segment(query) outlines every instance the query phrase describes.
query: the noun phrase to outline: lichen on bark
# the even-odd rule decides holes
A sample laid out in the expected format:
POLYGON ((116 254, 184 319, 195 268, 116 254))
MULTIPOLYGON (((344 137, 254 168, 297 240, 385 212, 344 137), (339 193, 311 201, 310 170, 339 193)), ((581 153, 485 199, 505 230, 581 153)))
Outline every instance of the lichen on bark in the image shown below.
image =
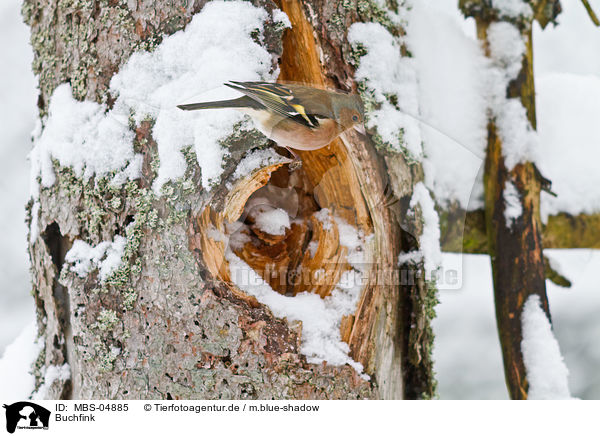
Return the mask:
MULTIPOLYGON (((308 364, 299 351, 299 337, 295 328, 274 317, 268 308, 240 296, 208 273, 202 254, 193 244, 195 216, 211 202, 218 189, 200 185, 200 170, 191 149, 183 149, 189 167, 182 179, 165 184, 158 196, 151 187, 157 171, 157 146, 151 135, 152 119, 135 126, 135 151, 143 155, 142 178, 117 186, 111 185, 112 173, 86 180, 77 177, 72 170, 55 163, 56 184, 39 190, 39 209, 29 207, 29 223, 39 229, 39 237, 33 236, 29 246, 39 329, 46 343, 36 365, 37 389, 43 382, 45 368, 70 364, 71 380, 55 380, 46 393, 48 398, 163 398, 197 399, 204 398, 378 398, 376 383, 364 381, 352 368, 308 364), (127 239, 120 266, 102 281, 96 269, 81 278, 64 259, 76 238, 93 245, 113 240, 118 235, 127 239)), ((206 2, 190 2, 185 9, 169 2, 137 3, 104 1, 26 0, 22 12, 31 29, 35 71, 40 78, 40 116, 46 116, 50 94, 61 83, 70 82, 75 98, 113 104, 107 90, 112 76, 135 50, 154 48, 164 36, 183 28, 206 2)), ((229 156, 219 186, 226 186, 233 170, 248 148, 267 145, 251 133, 228 138, 229 156)), ((281 25, 265 29, 264 44, 272 55, 274 69, 281 51, 281 25)), ((274 5, 268 0, 258 0, 253 3, 272 11, 274 5)))

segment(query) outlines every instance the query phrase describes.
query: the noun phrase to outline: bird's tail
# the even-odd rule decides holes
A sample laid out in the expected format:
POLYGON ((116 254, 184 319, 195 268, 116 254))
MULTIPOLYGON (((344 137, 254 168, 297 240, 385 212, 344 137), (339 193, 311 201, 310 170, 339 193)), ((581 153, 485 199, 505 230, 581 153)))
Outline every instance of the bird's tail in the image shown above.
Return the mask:
POLYGON ((236 99, 217 101, 204 102, 189 104, 184 104, 176 106, 180 109, 188 111, 194 110, 207 109, 230 108, 245 108, 250 106, 252 102, 246 97, 242 97, 236 99))

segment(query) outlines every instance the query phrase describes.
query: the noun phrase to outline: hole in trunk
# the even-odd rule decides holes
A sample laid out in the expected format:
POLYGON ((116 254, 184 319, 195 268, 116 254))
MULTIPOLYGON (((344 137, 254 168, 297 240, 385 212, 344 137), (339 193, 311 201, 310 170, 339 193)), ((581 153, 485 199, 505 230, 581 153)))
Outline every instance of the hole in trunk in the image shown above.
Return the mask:
MULTIPOLYGON (((297 315, 304 322, 300 331, 307 341, 321 334, 313 318, 328 319, 328 328, 339 329, 341 338, 350 348, 349 356, 363 365, 369 375, 379 370, 373 366, 377 355, 397 346, 396 331, 386 331, 388 321, 393 324, 399 313, 396 308, 398 297, 392 284, 378 283, 378 277, 393 273, 396 266, 400 240, 389 208, 379 207, 388 178, 383 161, 357 133, 349 132, 322 149, 297 153, 302 161, 302 168, 290 174, 287 164, 280 163, 267 165, 240 179, 225 182, 226 192, 216 193, 211 203, 195 219, 190 232, 190 249, 200 256, 202 269, 211 278, 228 284, 232 294, 252 307, 258 307, 257 299, 275 302, 285 313, 296 301, 273 298, 261 283, 248 283, 255 278, 246 265, 259 275, 276 292, 290 296, 305 292, 319 294, 326 302, 316 305, 314 298, 303 299, 319 311, 297 315), (341 277, 353 281, 343 290, 338 292, 341 277), (241 287, 253 293, 254 297, 242 292, 241 287), (381 323, 382 315, 392 319, 381 323), (335 297, 325 300, 335 290, 335 297), (240 282, 245 281, 251 286, 243 286, 240 282)), ((312 27, 304 14, 301 2, 295 0, 279 4, 294 25, 284 33, 280 80, 326 88, 331 86, 322 69, 312 27)), ((324 346, 323 360, 329 361, 329 351, 338 347, 337 338, 324 346)), ((338 336, 331 329, 328 337, 338 336)), ((297 323, 289 326, 298 332, 297 323)), ((298 308, 306 307, 298 299, 298 308)))
POLYGON ((70 308, 68 292, 67 288, 60 284, 58 280, 64 263, 66 254, 71 247, 72 243, 69 239, 61 234, 59 226, 56 222, 51 222, 42 233, 42 238, 47 247, 49 253, 56 270, 56 274, 53 281, 53 293, 58 311, 59 320, 66 336, 70 333, 70 308))

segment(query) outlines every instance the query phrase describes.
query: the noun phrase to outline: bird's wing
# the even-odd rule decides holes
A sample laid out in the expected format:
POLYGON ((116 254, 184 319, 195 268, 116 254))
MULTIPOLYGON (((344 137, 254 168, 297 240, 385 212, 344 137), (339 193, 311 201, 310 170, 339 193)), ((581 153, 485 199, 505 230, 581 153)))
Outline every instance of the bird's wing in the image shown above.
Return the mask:
MULTIPOLYGON (((307 109, 305 104, 301 104, 298 93, 306 93, 308 88, 296 86, 285 86, 277 83, 259 82, 231 82, 224 85, 239 91, 261 103, 274 112, 286 118, 289 118, 309 128, 315 128, 319 126, 318 117, 327 117, 327 115, 322 113, 312 111, 307 109)), ((310 97, 301 100, 311 101, 310 97)))

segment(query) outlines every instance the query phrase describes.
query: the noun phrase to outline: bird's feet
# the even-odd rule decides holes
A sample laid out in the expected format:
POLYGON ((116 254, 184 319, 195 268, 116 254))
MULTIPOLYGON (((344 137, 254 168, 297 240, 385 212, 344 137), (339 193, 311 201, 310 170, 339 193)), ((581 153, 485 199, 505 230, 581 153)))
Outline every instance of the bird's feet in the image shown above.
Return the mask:
POLYGON ((291 162, 290 163, 288 167, 290 171, 291 172, 295 171, 302 167, 302 161, 300 157, 293 149, 289 147, 285 147, 290 153, 293 157, 293 161, 291 162))
POLYGON ((301 168, 302 166, 302 160, 298 157, 296 157, 293 161, 289 163, 288 167, 290 171, 291 172, 295 171, 301 168))

